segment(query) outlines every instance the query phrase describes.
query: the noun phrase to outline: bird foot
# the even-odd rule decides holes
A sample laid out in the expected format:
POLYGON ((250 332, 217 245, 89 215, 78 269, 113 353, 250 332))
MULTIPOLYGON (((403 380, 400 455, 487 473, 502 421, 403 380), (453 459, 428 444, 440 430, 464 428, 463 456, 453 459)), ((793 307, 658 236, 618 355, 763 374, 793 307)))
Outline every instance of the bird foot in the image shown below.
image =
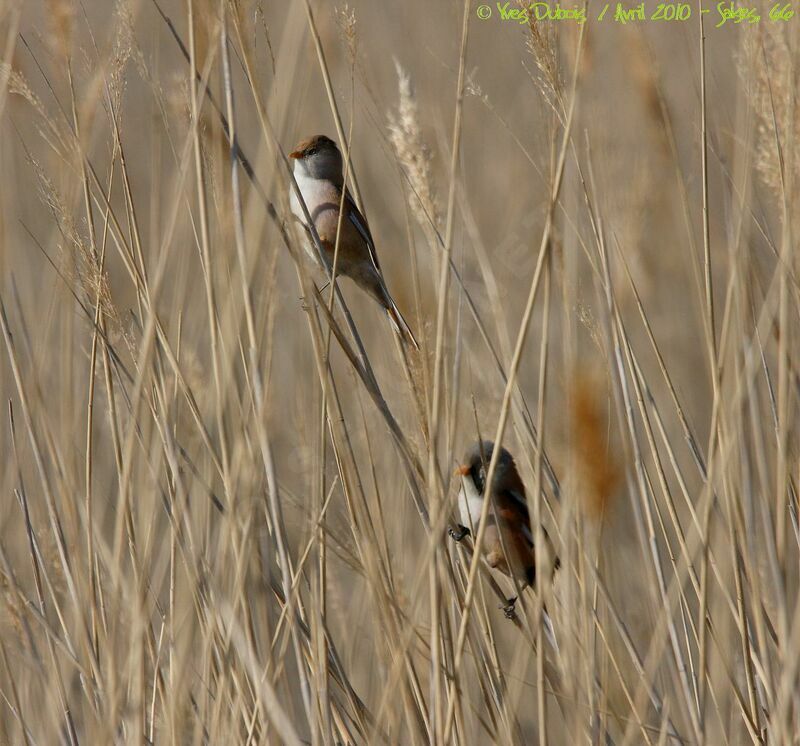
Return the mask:
POLYGON ((448 535, 456 542, 460 542, 467 536, 471 533, 469 528, 463 525, 459 524, 457 528, 449 527, 448 530, 448 535))
POLYGON ((515 608, 517 600, 517 597, 513 597, 508 599, 506 605, 500 606, 503 611, 506 618, 512 620, 516 617, 516 613, 515 608))

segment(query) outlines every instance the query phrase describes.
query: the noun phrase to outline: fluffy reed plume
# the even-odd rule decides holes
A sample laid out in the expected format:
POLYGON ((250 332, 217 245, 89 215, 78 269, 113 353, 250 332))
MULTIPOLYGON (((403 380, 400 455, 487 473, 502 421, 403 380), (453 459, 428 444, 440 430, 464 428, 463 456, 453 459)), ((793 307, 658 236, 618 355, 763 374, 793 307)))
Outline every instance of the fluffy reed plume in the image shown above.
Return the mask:
POLYGON ((49 23, 49 36, 48 41, 53 52, 61 58, 69 58, 70 47, 75 13, 75 9, 71 0, 47 0, 46 5, 47 11, 46 16, 49 23))
POLYGON ((351 65, 354 65, 357 55, 357 45, 356 20, 355 11, 346 4, 336 10, 336 20, 340 30, 343 39, 348 49, 348 54, 351 65))
POLYGON ((11 582, 4 576, 0 576, 0 593, 6 600, 0 612, 0 633, 2 633, 2 639, 13 643, 24 649, 24 624, 25 616, 24 611, 20 607, 21 603, 17 594, 13 590, 11 582))
POLYGON ((399 98, 397 112, 389 112, 388 121, 389 138, 395 154, 405 173, 412 191, 411 207, 416 220, 425 231, 429 230, 431 222, 436 227, 439 223, 439 209, 431 172, 431 153, 423 137, 419 119, 419 112, 410 77, 397 60, 394 60, 398 78, 398 90, 399 98))
MULTIPOLYGON (((644 38, 641 34, 633 32, 626 37, 629 54, 629 69, 633 81, 637 89, 648 116, 658 127, 658 132, 663 132, 661 125, 662 121, 661 104, 653 67, 644 38)), ((662 147, 667 144, 662 141, 662 147)))
MULTIPOLYGON (((800 141, 800 101, 797 94, 798 77, 796 56, 792 51, 789 25, 780 23, 764 23, 760 34, 742 34, 743 48, 739 63, 739 69, 757 119, 758 130, 756 167, 763 182, 778 197, 784 193, 788 176, 792 175, 796 184, 800 183, 800 158, 797 154, 797 146, 800 141)), ((799 214, 798 201, 794 199, 795 217, 799 214)))
POLYGON ((46 139, 55 150, 66 158, 71 147, 65 143, 73 141, 64 136, 61 125, 54 120, 46 109, 40 97, 32 90, 25 77, 19 72, 6 63, 0 63, 0 68, 3 72, 3 76, 7 79, 8 90, 10 94, 19 96, 33 108, 38 116, 36 124, 42 137, 46 139))
POLYGON ((135 51, 133 27, 133 20, 127 0, 119 0, 115 8, 116 28, 109 68, 109 87, 113 105, 118 109, 121 105, 122 98, 124 94, 126 83, 125 71, 128 63, 135 51))
MULTIPOLYGON (((38 196, 53 218, 63 240, 57 245, 61 255, 61 271, 72 285, 74 292, 78 295, 82 294, 89 308, 99 302, 103 315, 111 322, 113 331, 117 332, 122 330, 118 313, 112 299, 107 275, 101 267, 99 259, 77 225, 64 197, 55 186, 46 169, 35 157, 29 155, 28 159, 38 184, 38 196)), ((31 89, 24 77, 14 70, 7 70, 9 92, 21 96, 33 109, 37 116, 37 125, 42 136, 59 152, 66 158, 71 156, 73 160, 79 157, 78 145, 74 138, 49 116, 42 101, 31 89)), ((115 58, 120 66, 119 73, 121 77, 127 55, 120 44, 117 48, 119 53, 115 58)), ((121 96, 122 80, 120 76, 112 88, 112 96, 116 97, 115 88, 121 96)))
POLYGON ((572 446, 574 450, 574 460, 579 471, 578 488, 581 503, 590 518, 600 520, 606 515, 619 481, 619 468, 609 438, 609 427, 604 405, 600 403, 602 392, 597 382, 586 376, 578 376, 571 387, 572 419, 572 446))
POLYGON ((42 165, 31 157, 31 165, 38 178, 40 199, 49 211, 58 227, 63 241, 58 243, 61 262, 60 269, 64 277, 68 279, 76 295, 83 298, 88 308, 94 307, 99 301, 101 310, 115 332, 122 331, 119 315, 113 302, 107 274, 100 265, 100 259, 94 252, 73 218, 64 198, 51 181, 42 165))
MULTIPOLYGON (((533 14, 528 15, 528 25, 529 33, 526 40, 526 47, 534 61, 537 71, 531 73, 531 77, 549 106, 561 117, 563 109, 562 100, 563 84, 558 56, 558 42, 555 23, 544 23, 537 21, 533 14)), ((520 6, 527 8, 529 3, 519 0, 520 6)))

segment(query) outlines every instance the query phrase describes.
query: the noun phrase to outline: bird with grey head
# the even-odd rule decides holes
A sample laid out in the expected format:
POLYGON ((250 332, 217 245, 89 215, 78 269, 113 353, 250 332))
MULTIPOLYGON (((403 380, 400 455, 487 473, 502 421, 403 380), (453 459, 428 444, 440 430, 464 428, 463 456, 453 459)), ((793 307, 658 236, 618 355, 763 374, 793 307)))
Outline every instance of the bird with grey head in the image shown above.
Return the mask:
POLYGON ((384 308, 395 331, 403 341, 418 350, 419 346, 410 328, 389 292, 381 270, 373 238, 368 223, 356 205, 344 182, 342 154, 334 141, 324 135, 317 135, 301 141, 289 155, 294 161, 294 175, 302 200, 293 189, 290 196, 290 206, 294 215, 306 229, 309 238, 305 248, 315 261, 319 261, 319 256, 311 238, 308 220, 312 221, 320 242, 324 261, 328 269, 351 279, 384 308), (308 212, 307 219, 303 202, 308 212))
MULTIPOLYGON (((512 456, 505 448, 500 448, 491 484, 487 486, 486 481, 495 446, 491 441, 484 440, 472 445, 455 473, 460 479, 458 502, 461 524, 457 530, 451 529, 450 534, 458 542, 468 534, 477 532, 483 514, 484 502, 488 494, 491 501, 487 514, 482 548, 487 565, 517 579, 521 590, 535 585, 537 573, 534 539, 525 489, 512 456)), ((546 530, 542 529, 545 544, 538 549, 539 561, 545 563, 551 574, 560 564, 546 530)), ((513 616, 516 597, 509 599, 504 609, 507 616, 513 616)))

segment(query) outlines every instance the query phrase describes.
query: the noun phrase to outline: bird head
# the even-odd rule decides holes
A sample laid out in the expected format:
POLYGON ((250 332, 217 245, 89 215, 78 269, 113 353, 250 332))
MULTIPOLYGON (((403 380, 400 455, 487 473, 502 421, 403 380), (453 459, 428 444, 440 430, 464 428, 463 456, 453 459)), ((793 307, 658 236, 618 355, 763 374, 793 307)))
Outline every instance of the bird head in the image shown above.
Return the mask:
MULTIPOLYGON (((465 479, 471 479, 480 495, 484 494, 486 478, 494 449, 494 443, 486 440, 474 444, 467 453, 462 464, 455 472, 465 479)), ((501 448, 494 474, 493 481, 495 488, 505 483, 508 477, 517 471, 512 456, 505 448, 501 448)))
POLYGON ((341 179, 343 163, 341 154, 335 142, 324 135, 317 135, 301 140, 294 150, 289 153, 289 158, 295 160, 295 173, 299 171, 312 178, 336 180, 341 179))

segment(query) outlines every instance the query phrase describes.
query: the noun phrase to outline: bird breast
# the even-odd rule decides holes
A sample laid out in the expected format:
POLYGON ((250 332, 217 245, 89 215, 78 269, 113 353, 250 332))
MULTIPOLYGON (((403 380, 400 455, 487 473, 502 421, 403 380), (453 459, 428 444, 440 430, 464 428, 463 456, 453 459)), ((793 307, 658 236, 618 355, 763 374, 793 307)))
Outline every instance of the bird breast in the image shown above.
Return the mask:
POLYGON ((468 475, 461 478, 461 486, 459 494, 459 506, 461 519, 461 523, 465 526, 477 529, 481 516, 483 504, 483 499, 481 495, 478 491, 471 476, 468 475))
MULTIPOLYGON (((301 167, 295 169, 294 174, 299 190, 308 209, 309 214, 313 215, 314 207, 324 200, 326 196, 325 191, 326 183, 311 176, 301 167)), ((295 190, 291 188, 290 199, 290 205, 292 212, 299 220, 305 224, 307 223, 300 201, 295 190)))
MULTIPOLYGON (((336 236, 339 223, 339 206, 342 194, 333 183, 324 179, 313 178, 299 161, 294 175, 307 209, 321 240, 333 244, 336 240, 336 236)), ((342 226, 342 250, 340 271, 347 275, 348 256, 346 254, 350 233, 354 231, 346 222, 342 226)), ((293 214, 308 228, 308 224, 296 192, 292 190, 289 201, 293 214)), ((317 252, 310 237, 305 247, 312 259, 318 261, 317 252)))

